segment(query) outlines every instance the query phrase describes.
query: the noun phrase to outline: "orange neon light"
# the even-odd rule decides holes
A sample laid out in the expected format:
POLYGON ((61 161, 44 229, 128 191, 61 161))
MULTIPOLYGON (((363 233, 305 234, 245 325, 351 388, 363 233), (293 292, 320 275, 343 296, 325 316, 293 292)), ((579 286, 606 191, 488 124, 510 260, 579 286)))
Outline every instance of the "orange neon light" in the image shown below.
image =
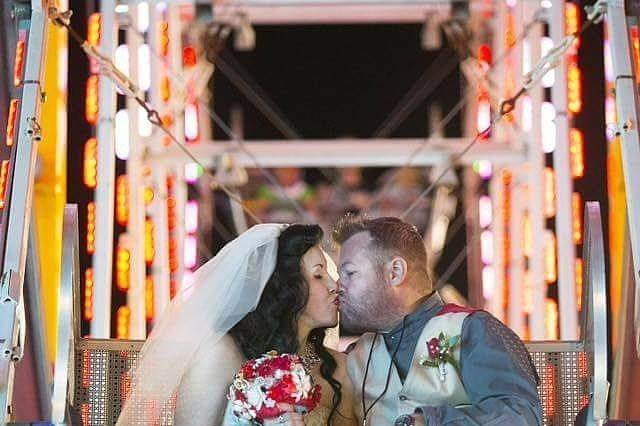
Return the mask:
POLYGON ((565 4, 565 29, 566 35, 575 34, 579 31, 580 19, 580 9, 575 3, 567 2, 565 4))
POLYGON ((555 179, 555 171, 550 167, 546 167, 544 173, 544 184, 545 188, 544 193, 544 213, 547 218, 551 218, 555 216, 556 212, 556 202, 555 179))
POLYGON ((14 145, 15 137, 15 131, 17 127, 17 123, 19 104, 19 99, 12 99, 10 102, 6 133, 6 145, 10 147, 14 145))
POLYGON ((169 33, 168 22, 164 21, 158 22, 159 42, 159 52, 162 57, 167 57, 169 52, 169 33))
POLYGON ((582 132, 578 129, 572 128, 569 135, 570 137, 570 157, 572 177, 575 178, 580 178, 584 176, 584 140, 582 132))
POLYGON ((86 245, 86 249, 88 254, 93 254, 95 250, 95 221, 96 217, 95 210, 95 202, 89 202, 87 206, 87 226, 86 245))
POLYGON ((152 202, 154 199, 154 194, 153 189, 149 187, 145 187, 144 194, 144 200, 145 206, 149 206, 152 202))
POLYGON ((177 250, 178 247, 176 238, 170 238, 169 241, 169 268, 171 273, 173 273, 177 272, 179 263, 178 261, 177 250))
POLYGON ((567 98, 569 111, 574 114, 579 113, 582 109, 582 92, 581 71, 576 61, 574 60, 569 62, 567 70, 567 98))
POLYGON ((515 45, 516 40, 515 27, 515 20, 513 14, 508 14, 507 17, 505 37, 506 45, 507 47, 511 47, 515 45))
POLYGON ((99 77, 96 75, 90 75, 87 81, 86 87, 85 108, 85 118, 88 123, 94 126, 97 122, 98 113, 99 109, 98 104, 98 91, 99 77))
POLYGON ((126 306, 120 306, 117 311, 117 318, 116 337, 119 339, 128 339, 129 335, 130 309, 126 306))
POLYGON ((122 291, 128 291, 130 284, 130 253, 128 249, 121 244, 119 244, 117 249, 116 264, 116 283, 118 288, 122 291))
POLYGON ((166 201, 167 201, 168 228, 171 232, 175 229, 177 221, 176 212, 176 201, 174 197, 172 196, 168 196, 166 201))
POLYGON ((129 191, 127 177, 126 175, 119 175, 116 181, 116 219, 117 223, 123 226, 127 226, 129 215, 129 191))
POLYGON ((87 40, 88 44, 94 47, 98 47, 100 43, 101 33, 101 17, 99 13, 94 13, 89 16, 88 20, 87 33, 87 40))
POLYGON ((154 243, 154 225, 151 219, 146 219, 145 224, 145 261, 148 265, 152 264, 154 257, 155 252, 154 243))
POLYGON ((97 183, 97 142, 96 138, 92 137, 86 141, 84 148, 83 169, 83 181, 85 185, 89 188, 95 188, 97 183))
POLYGON ((555 234, 551 231, 545 231, 544 251, 545 279, 546 283, 554 283, 557 279, 557 262, 556 239, 555 234))
POLYGON ((0 209, 4 209, 6 202, 6 195, 9 177, 9 160, 3 160, 0 166, 0 209))
POLYGON ((572 201, 573 223, 573 240, 575 244, 581 244, 583 235, 582 234, 582 198, 580 194, 575 191, 572 195, 572 201))
POLYGON ((14 66, 14 85, 17 87, 21 85, 23 77, 25 60, 26 44, 26 31, 20 31, 19 39, 17 43, 16 48, 14 66))
POLYGON ((171 94, 171 90, 170 81, 168 77, 167 76, 163 76, 160 80, 160 90, 161 100, 165 103, 169 101, 171 94))
MULTIPOLYGON (((88 20, 87 27, 87 40, 89 45, 93 47, 99 47, 100 42, 101 38, 101 17, 99 13, 95 13, 90 15, 88 20)), ((91 74, 99 74, 99 64, 95 59, 91 58, 89 59, 90 69, 91 74)))
POLYGON ((171 127, 174 123, 174 119, 172 114, 168 113, 166 114, 164 114, 161 118, 162 124, 167 127, 171 127))
POLYGON ((88 267, 85 271, 85 284, 84 303, 83 316, 85 320, 93 320, 93 294, 94 282, 93 269, 88 267))
POLYGON ((583 281, 583 262, 581 258, 575 258, 575 272, 576 292, 577 304, 578 310, 580 310, 582 301, 583 281))
POLYGON ((145 286, 145 311, 147 320, 152 320, 154 315, 153 304, 153 281, 152 277, 146 277, 145 286))

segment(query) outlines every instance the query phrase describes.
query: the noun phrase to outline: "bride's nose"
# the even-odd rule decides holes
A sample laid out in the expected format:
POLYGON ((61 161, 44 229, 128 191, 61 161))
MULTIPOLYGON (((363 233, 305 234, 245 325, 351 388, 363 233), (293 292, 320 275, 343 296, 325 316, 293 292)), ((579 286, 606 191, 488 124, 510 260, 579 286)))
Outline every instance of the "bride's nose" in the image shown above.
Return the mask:
POLYGON ((342 291, 340 287, 339 280, 338 281, 331 279, 330 278, 329 287, 328 286, 330 295, 331 294, 335 294, 338 293, 338 294, 342 293, 342 291))

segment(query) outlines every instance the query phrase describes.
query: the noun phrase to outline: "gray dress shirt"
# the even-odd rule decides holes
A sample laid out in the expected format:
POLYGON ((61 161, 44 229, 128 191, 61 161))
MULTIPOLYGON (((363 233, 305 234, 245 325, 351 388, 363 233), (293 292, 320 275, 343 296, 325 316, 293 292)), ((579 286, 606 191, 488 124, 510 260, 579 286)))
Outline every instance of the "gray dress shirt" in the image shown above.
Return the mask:
MULTIPOLYGON (((457 407, 448 405, 426 406, 418 410, 423 413, 427 426, 441 425, 454 426, 472 425, 513 426, 542 425, 541 406, 537 391, 537 375, 526 348, 517 335, 489 313, 477 310, 463 321, 461 335, 460 364, 461 380, 471 401, 471 406, 457 407)), ((404 335, 401 324, 390 332, 383 335, 386 346, 391 355, 398 349, 394 361, 401 380, 404 381, 409 370, 419 337, 427 322, 441 310, 444 304, 437 291, 425 300, 416 310, 404 319, 404 335)))

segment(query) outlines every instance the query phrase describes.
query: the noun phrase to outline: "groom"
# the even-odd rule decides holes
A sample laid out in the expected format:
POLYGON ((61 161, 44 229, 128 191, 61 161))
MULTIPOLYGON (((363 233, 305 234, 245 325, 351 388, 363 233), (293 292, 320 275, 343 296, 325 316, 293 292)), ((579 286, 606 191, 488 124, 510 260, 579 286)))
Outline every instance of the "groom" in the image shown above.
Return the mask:
POLYGON ((354 385, 354 405, 360 424, 373 426, 446 425, 475 425, 512 426, 541 424, 541 408, 536 388, 537 376, 525 346, 513 332, 487 312, 445 304, 433 288, 426 268, 427 262, 423 240, 415 227, 396 218, 366 219, 347 215, 336 227, 333 237, 340 246, 339 272, 343 295, 341 299, 341 320, 344 328, 355 333, 365 333, 348 356, 348 373, 354 385))

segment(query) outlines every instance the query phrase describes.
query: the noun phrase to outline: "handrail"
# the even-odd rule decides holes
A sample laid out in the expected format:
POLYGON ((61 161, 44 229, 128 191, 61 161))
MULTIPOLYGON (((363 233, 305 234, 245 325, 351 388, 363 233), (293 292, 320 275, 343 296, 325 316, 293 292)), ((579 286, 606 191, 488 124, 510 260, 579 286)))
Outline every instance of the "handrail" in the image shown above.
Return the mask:
POLYGON ((77 305, 79 283, 80 279, 79 260, 79 244, 78 211, 76 204, 67 204, 64 209, 61 278, 59 291, 58 322, 58 342, 55 362, 55 366, 52 401, 52 422, 57 424, 64 423, 67 410, 67 401, 72 401, 74 393, 73 386, 75 382, 74 373, 74 337, 79 330, 78 326, 77 305))
POLYGON ((601 216, 599 202, 587 202, 584 216, 585 232, 583 253, 584 265, 584 288, 582 296, 582 302, 581 335, 586 351, 593 354, 593 375, 591 385, 592 397, 589 424, 603 424, 607 418, 607 404, 609 385, 607 378, 608 366, 607 310, 606 289, 605 255, 601 216))

